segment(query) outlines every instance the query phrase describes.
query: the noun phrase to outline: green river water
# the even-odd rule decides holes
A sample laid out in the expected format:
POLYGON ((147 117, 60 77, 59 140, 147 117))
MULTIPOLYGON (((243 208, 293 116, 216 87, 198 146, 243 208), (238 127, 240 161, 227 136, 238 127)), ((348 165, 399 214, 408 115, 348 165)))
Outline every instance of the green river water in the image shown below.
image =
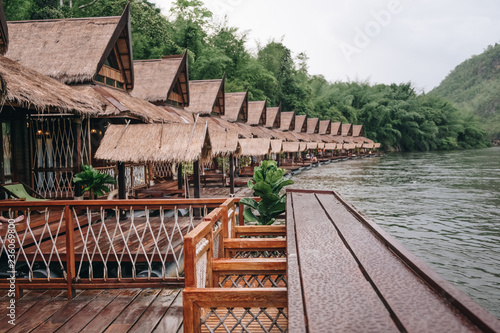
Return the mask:
POLYGON ((324 165, 301 173, 293 177, 293 188, 335 190, 437 272, 500 319, 500 147, 488 149, 446 152, 416 153, 391 153, 381 157, 357 159, 324 165))

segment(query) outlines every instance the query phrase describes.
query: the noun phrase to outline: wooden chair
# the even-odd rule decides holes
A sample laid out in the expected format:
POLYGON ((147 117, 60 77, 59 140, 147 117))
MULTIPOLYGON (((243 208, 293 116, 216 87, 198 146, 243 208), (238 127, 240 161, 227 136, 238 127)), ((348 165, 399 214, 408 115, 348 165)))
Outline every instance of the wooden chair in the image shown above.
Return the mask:
POLYGON ((0 188, 7 193, 8 196, 13 199, 23 199, 27 201, 44 201, 49 200, 44 198, 29 187, 23 183, 19 182, 20 183, 15 183, 0 185, 0 188), (30 192, 29 194, 28 189, 30 192))

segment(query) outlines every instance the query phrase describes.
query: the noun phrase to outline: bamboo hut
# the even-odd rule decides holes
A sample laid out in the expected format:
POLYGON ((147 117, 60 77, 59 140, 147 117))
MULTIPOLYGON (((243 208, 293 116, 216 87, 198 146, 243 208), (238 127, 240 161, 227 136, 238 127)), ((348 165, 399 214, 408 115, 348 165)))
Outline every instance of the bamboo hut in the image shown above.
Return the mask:
POLYGON ((132 48, 130 28, 129 5, 127 5, 122 15, 117 17, 84 18, 9 22, 10 45, 6 56, 29 68, 34 69, 42 74, 52 77, 66 84, 77 84, 98 82, 128 91, 132 90, 134 86, 134 74, 132 58, 132 48))
POLYGON ((229 93, 225 93, 225 114, 221 117, 224 119, 231 122, 237 122, 237 121, 241 122, 246 123, 248 119, 248 90, 247 92, 229 93))
POLYGON ((319 123, 319 134, 321 135, 325 135, 327 136, 331 134, 332 124, 331 120, 321 120, 319 123))
POLYGON ((295 128, 295 113, 296 112, 293 111, 289 112, 281 112, 281 123, 280 130, 283 131, 293 131, 295 128))
POLYGON ((307 121, 307 133, 311 134, 315 134, 319 133, 319 118, 308 118, 307 121))
POLYGON ((352 136, 353 130, 352 132, 353 127, 352 124, 342 124, 341 127, 341 136, 348 137, 348 136, 352 136))
POLYGON ((190 112, 206 116, 211 115, 225 116, 225 102, 224 91, 225 77, 221 78, 223 79, 191 81, 189 82, 190 100, 189 106, 184 109, 190 112))
POLYGON ((125 162, 141 163, 150 162, 161 162, 176 163, 200 161, 205 162, 210 160, 211 156, 211 143, 207 123, 199 120, 196 124, 142 124, 120 125, 110 125, 103 138, 101 144, 96 153, 96 158, 106 160, 125 162))
POLYGON ((295 127, 294 132, 298 133, 305 132, 303 133, 307 132, 307 123, 306 118, 307 120, 307 115, 296 115, 295 120, 295 127))
POLYGON ((168 105, 177 108, 183 108, 189 105, 190 100, 187 62, 188 56, 187 51, 180 55, 174 55, 164 56, 160 59, 144 60, 138 60, 134 61, 135 79, 134 89, 131 93, 132 96, 140 98, 157 105, 168 105))
POLYGON ((239 139, 238 141, 240 146, 240 150, 239 155, 242 156, 264 156, 269 154, 270 150, 271 140, 264 138, 254 138, 250 139, 239 139))
POLYGON ((206 118, 208 126, 211 141, 212 153, 212 157, 221 157, 228 156, 235 153, 238 148, 238 131, 237 131, 220 121, 222 120, 213 117, 206 118))
POLYGON ((267 110, 267 100, 265 101, 254 101, 248 102, 248 115, 247 124, 250 125, 255 126, 259 125, 261 126, 265 126, 266 122, 267 110))
POLYGON ((277 107, 271 107, 267 108, 266 121, 265 127, 270 128, 280 128, 281 126, 281 115, 280 117, 281 111, 281 104, 277 107))

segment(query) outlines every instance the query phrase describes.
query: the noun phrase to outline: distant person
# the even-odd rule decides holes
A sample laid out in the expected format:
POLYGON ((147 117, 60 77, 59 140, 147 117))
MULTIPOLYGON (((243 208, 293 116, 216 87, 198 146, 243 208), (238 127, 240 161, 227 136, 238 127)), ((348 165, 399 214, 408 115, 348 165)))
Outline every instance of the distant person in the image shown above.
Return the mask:
POLYGON ((20 221, 24 220, 24 215, 21 215, 17 217, 18 218, 12 219, 8 219, 2 216, 0 216, 0 224, 1 226, 2 222, 8 223, 12 220, 16 223, 16 222, 20 222, 20 221))
POLYGON ((313 155, 311 159, 312 164, 313 163, 316 163, 317 161, 317 160, 316 156, 313 155))

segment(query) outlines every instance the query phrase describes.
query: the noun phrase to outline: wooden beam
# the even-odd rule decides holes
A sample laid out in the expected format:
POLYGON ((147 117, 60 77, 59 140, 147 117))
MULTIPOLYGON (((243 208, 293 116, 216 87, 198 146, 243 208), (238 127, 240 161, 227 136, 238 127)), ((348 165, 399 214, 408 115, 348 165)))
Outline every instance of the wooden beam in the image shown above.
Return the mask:
POLYGON ((234 155, 231 153, 229 157, 229 166, 230 184, 230 196, 234 196, 235 192, 234 172, 234 155))

